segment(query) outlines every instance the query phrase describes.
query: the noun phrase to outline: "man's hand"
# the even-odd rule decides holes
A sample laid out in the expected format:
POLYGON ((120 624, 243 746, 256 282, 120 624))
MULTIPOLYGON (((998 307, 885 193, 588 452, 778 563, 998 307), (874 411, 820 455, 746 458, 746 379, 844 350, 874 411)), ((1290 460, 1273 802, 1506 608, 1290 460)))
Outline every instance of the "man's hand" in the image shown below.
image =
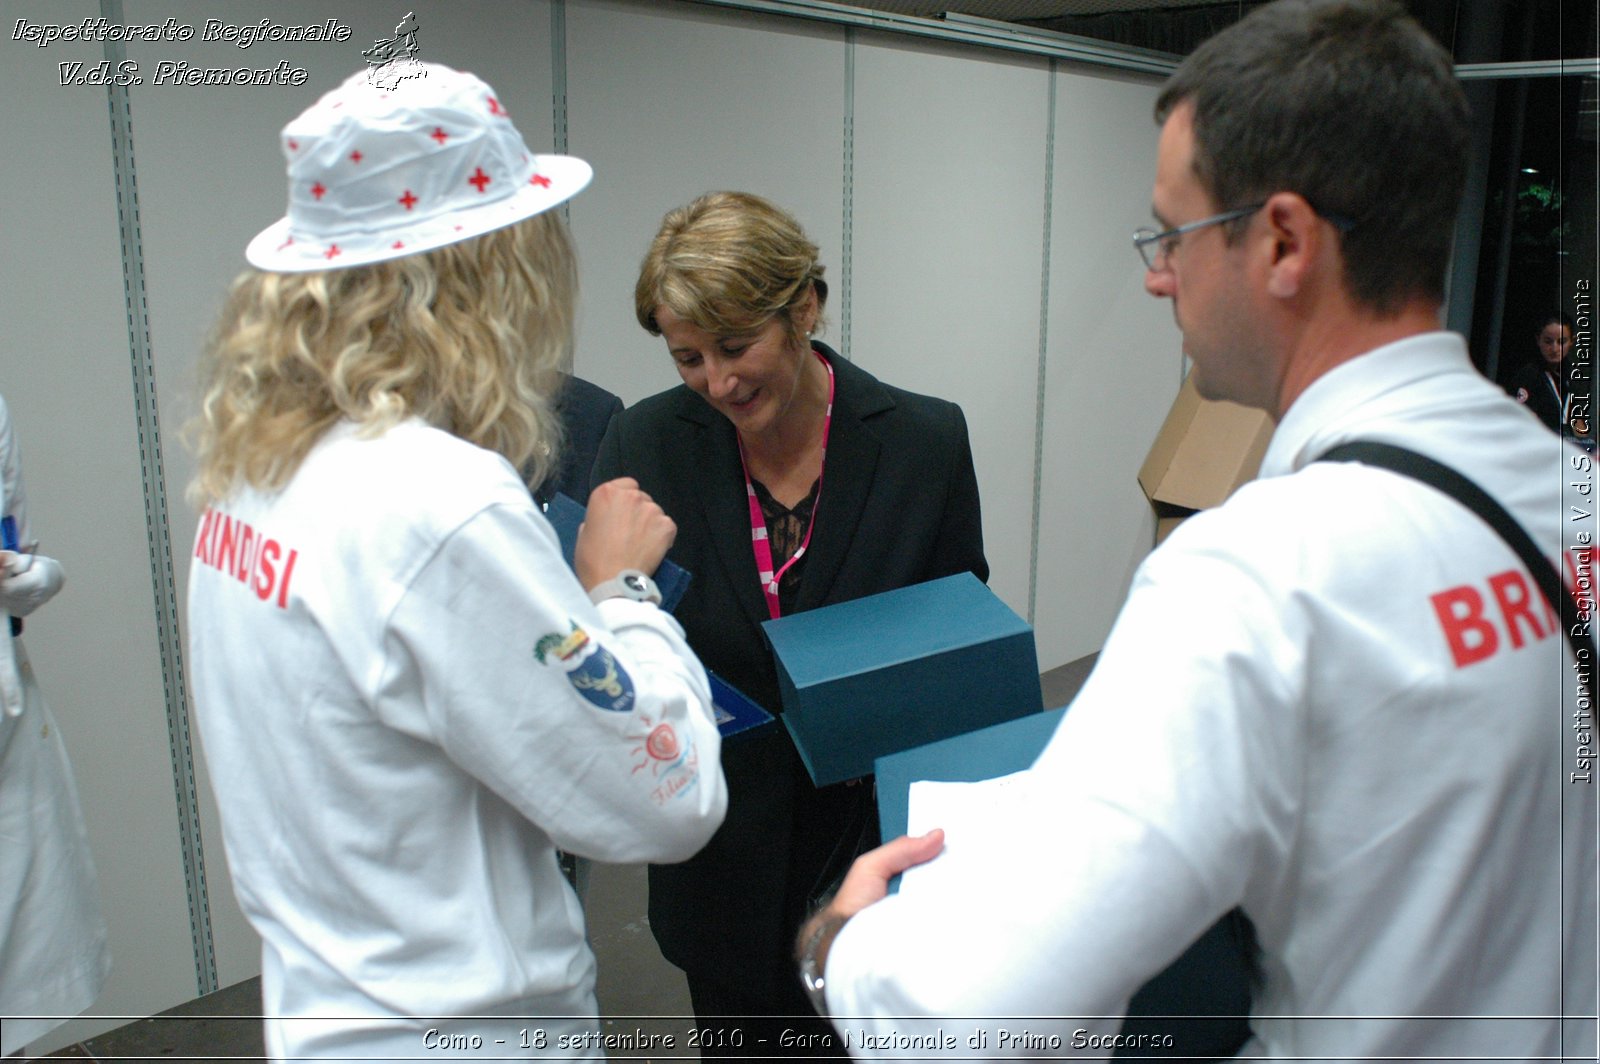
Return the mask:
POLYGON ((935 829, 920 837, 902 836, 857 858, 832 900, 805 923, 797 934, 796 955, 800 960, 808 949, 812 950, 819 972, 823 969, 833 937, 846 920, 886 897, 889 879, 910 867, 927 862, 943 851, 944 837, 943 829, 935 829))
POLYGON ((836 894, 824 911, 847 919, 885 897, 890 879, 910 867, 929 861, 942 851, 944 843, 943 829, 935 829, 920 837, 902 836, 863 855, 855 861, 836 894))

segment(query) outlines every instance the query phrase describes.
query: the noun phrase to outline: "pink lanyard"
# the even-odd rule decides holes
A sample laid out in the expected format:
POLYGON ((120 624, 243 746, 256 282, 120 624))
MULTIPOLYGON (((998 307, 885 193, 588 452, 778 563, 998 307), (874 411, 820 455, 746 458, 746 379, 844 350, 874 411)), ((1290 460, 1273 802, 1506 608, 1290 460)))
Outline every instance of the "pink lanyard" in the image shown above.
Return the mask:
POLYGON ((806 552, 814 527, 817 509, 820 504, 822 472, 825 468, 826 453, 834 398, 834 372, 827 360, 819 353, 813 352, 829 373, 829 391, 822 442, 822 467, 819 471, 817 495, 814 501, 804 540, 787 562, 775 572, 766 522, 748 472, 741 440, 739 450, 745 480, 750 513, 753 550, 771 619, 778 619, 781 614, 778 591, 780 579, 806 552))

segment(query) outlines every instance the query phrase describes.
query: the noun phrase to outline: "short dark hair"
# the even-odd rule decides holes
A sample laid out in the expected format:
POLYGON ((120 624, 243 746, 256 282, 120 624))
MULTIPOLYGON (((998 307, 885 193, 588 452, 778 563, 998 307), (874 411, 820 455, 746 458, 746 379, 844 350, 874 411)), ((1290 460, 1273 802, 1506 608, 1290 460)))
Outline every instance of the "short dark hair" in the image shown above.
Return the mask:
POLYGON ((1533 331, 1536 336, 1551 324, 1557 324, 1565 327, 1569 333, 1575 332, 1573 318, 1563 310, 1556 310, 1540 318, 1533 331))
POLYGON ((1173 74, 1155 104, 1158 124, 1185 102, 1193 105, 1196 177, 1222 210, 1258 202, 1281 190, 1299 193, 1322 215, 1352 223, 1342 236, 1345 282, 1355 300, 1381 313, 1391 313, 1418 296, 1442 302, 1454 226, 1467 171, 1468 107, 1447 54, 1394 0, 1277 0, 1206 41, 1173 74))

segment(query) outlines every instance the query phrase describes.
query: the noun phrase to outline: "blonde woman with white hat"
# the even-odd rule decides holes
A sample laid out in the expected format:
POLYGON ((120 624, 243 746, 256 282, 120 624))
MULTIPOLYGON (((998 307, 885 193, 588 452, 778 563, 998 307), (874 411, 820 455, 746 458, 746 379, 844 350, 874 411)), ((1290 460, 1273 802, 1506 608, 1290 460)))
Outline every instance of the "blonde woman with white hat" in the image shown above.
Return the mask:
POLYGON ((491 88, 472 75, 425 63, 423 74, 385 92, 358 73, 284 128, 290 212, 252 242, 205 360, 194 499, 204 507, 192 561, 189 620, 198 722, 216 789, 236 895, 262 940, 267 1049, 272 1058, 397 1058, 427 1055, 600 1057, 592 955, 584 940, 581 908, 558 870, 556 848, 607 861, 673 861, 693 854, 721 822, 726 800, 705 674, 648 580, 676 533, 672 522, 628 479, 597 486, 578 545, 576 578, 517 471, 540 480, 560 447, 550 399, 570 340, 575 282, 572 248, 554 207, 585 187, 591 171, 580 159, 529 153, 491 88))

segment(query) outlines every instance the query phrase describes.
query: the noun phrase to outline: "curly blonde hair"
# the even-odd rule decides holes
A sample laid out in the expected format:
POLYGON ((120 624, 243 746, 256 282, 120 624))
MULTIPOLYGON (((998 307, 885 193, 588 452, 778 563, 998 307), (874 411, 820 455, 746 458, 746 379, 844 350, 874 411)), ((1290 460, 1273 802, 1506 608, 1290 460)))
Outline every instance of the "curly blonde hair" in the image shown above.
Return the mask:
POLYGON ((552 402, 570 353, 577 284, 575 258, 566 228, 555 212, 546 212, 481 236, 403 258, 341 270, 285 274, 248 270, 236 279, 200 364, 202 407, 190 431, 199 464, 189 495, 198 506, 225 498, 244 484, 269 493, 285 486, 322 433, 341 420, 353 421, 372 436, 411 416, 504 456, 536 484, 554 467, 561 430, 552 402))
POLYGON ((799 341, 801 330, 794 312, 813 289, 817 292, 819 314, 828 294, 818 250, 793 217, 765 199, 746 192, 712 192, 667 213, 643 260, 635 292, 636 319, 651 335, 661 335, 655 316, 658 307, 665 306, 677 316, 712 334, 729 335, 749 332, 777 316, 788 322, 792 339, 799 341))

